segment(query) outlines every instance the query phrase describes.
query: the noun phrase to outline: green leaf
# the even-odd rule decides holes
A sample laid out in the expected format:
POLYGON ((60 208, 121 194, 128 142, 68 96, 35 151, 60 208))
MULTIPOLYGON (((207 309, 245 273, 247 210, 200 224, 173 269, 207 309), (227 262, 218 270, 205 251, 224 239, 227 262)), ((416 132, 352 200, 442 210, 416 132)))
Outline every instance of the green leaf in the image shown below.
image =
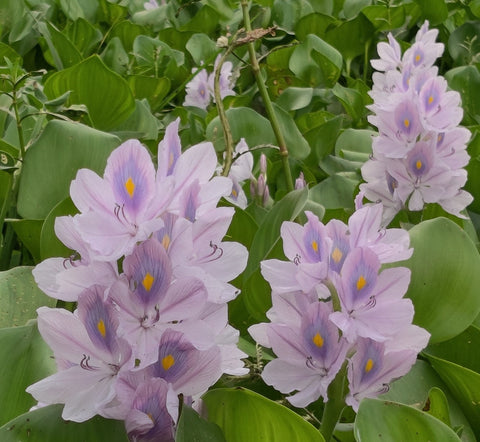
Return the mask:
POLYGON ((282 132, 284 136, 289 155, 295 159, 304 159, 310 154, 310 147, 306 140, 303 137, 290 114, 275 103, 273 103, 273 108, 282 132))
MULTIPOLYGON (((276 145, 277 142, 270 124, 269 120, 250 108, 242 107, 228 109, 226 112, 234 142, 238 142, 241 138, 245 138, 247 143, 250 148, 263 144, 271 144, 276 145)), ((212 141, 216 150, 221 152, 225 150, 225 145, 222 128, 218 117, 215 117, 208 125, 206 131, 206 136, 207 140, 212 141)))
POLYGON ((50 211, 43 224, 40 237, 40 254, 42 260, 53 257, 69 257, 73 252, 58 239, 54 231, 55 219, 60 216, 73 215, 79 212, 70 198, 69 197, 60 202, 50 211))
POLYGON ((436 387, 432 387, 429 392, 427 402, 424 408, 424 411, 451 427, 448 401, 443 391, 436 387))
MULTIPOLYGON (((49 375, 55 371, 55 364, 50 350, 38 332, 36 322, 33 321, 27 325, 20 327, 4 328, 0 329, 0 356, 2 363, 2 375, 0 379, 0 395, 3 405, 0 409, 0 425, 3 425, 19 414, 26 412, 38 402, 29 394, 24 391, 28 386, 49 375)), ((7 424, 0 429, 0 440, 4 442, 8 440, 15 440, 16 442, 21 439, 7 439, 7 428, 12 426, 7 424)))
POLYGON ((26 153, 19 189, 18 200, 18 211, 22 217, 29 219, 44 219, 53 207, 68 196, 70 183, 75 177, 78 170, 85 167, 93 170, 99 174, 103 173, 107 158, 113 149, 120 144, 120 140, 115 136, 101 132, 78 123, 53 120, 48 123, 41 135, 30 147, 26 153))
POLYGON ((177 429, 175 440, 177 442, 226 442, 221 429, 214 423, 206 421, 199 416, 197 412, 190 407, 183 405, 181 414, 177 429))
POLYGON ((480 102, 477 98, 480 94, 480 71, 476 66, 471 65, 469 66, 463 66, 451 69, 445 75, 449 85, 452 89, 456 90, 460 93, 462 100, 462 106, 465 112, 463 120, 464 124, 480 124, 480 102))
POLYGON ((327 209, 331 209, 346 208, 353 209, 353 194, 358 184, 359 179, 353 179, 352 177, 339 174, 334 174, 319 183, 310 189, 311 198, 315 201, 322 205, 327 209))
POLYGON ((346 19, 349 20, 357 16, 363 9, 371 4, 373 0, 345 0, 343 6, 343 11, 346 19))
POLYGON ((337 83, 332 90, 333 93, 338 99, 341 102, 347 113, 352 118, 354 122, 356 122, 361 119, 365 112, 365 108, 361 94, 357 90, 349 88, 344 87, 337 83))
POLYGON ((274 441, 283 442, 321 442, 325 440, 317 429, 291 410, 256 393, 242 388, 236 389, 220 389, 209 391, 203 396, 203 400, 208 410, 209 421, 214 422, 223 430, 226 441, 231 442, 274 441))
POLYGON ((279 28, 288 32, 293 32, 298 21, 304 16, 315 12, 310 3, 306 0, 298 0, 282 1, 276 0, 272 9, 272 18, 279 28))
POLYGON ((448 387, 460 405, 472 428, 477 438, 480 438, 480 374, 456 364, 427 354, 426 356, 434 369, 439 375, 448 387))
POLYGON ((357 56, 364 54, 367 42, 371 40, 374 34, 374 28, 370 21, 362 14, 361 14, 352 20, 341 23, 338 27, 328 30, 325 37, 325 40, 339 51, 346 60, 351 60, 357 56))
POLYGON ((128 20, 125 20, 115 24, 109 36, 112 38, 118 37, 121 41, 123 46, 127 52, 131 52, 133 49, 133 44, 136 38, 140 35, 149 35, 149 29, 145 27, 139 25, 128 20))
POLYGON ((134 138, 137 139, 156 140, 158 135, 158 121, 152 114, 149 107, 148 101, 145 99, 141 101, 136 100, 136 107, 134 112, 123 123, 112 130, 112 132, 118 136, 123 140, 134 138))
POLYGON ((280 229, 283 221, 292 221, 301 213, 308 199, 308 187, 290 192, 278 202, 274 206, 267 214, 254 237, 250 251, 247 266, 244 272, 244 281, 246 281, 259 266, 261 261, 267 258, 274 247, 281 240, 280 229))
POLYGON ((158 78, 138 75, 127 76, 128 83, 136 99, 142 99, 146 98, 148 101, 153 112, 157 110, 168 93, 170 89, 171 83, 169 78, 165 77, 158 78))
MULTIPOLYGON (((5 63, 5 57, 9 59, 13 64, 17 61, 21 66, 22 62, 22 57, 10 46, 2 42, 0 42, 0 66, 3 66, 5 63)), ((0 18, 0 22, 1 24, 1 20, 0 18)))
POLYGON ((69 23, 64 31, 68 39, 72 42, 83 57, 89 56, 94 49, 95 46, 101 42, 103 36, 100 30, 96 28, 86 20, 82 18, 78 18, 74 23, 69 23))
POLYGON ((36 442, 56 441, 81 442, 100 442, 104 441, 127 442, 128 440, 126 435, 124 423, 120 421, 106 419, 99 416, 95 416, 91 419, 82 423, 62 420, 61 414, 64 405, 50 405, 22 415, 5 424, 0 430, 0 439, 4 442, 17 442, 21 441, 36 442))
MULTIPOLYGON (((324 158, 334 150, 335 143, 342 126, 343 119, 342 115, 333 116, 329 115, 325 116, 319 115, 316 113, 306 114, 305 122, 308 129, 303 134, 305 138, 309 143, 313 152, 309 158, 312 165, 317 165, 324 158)), ((301 123, 300 118, 297 123, 301 123)))
POLYGON ((50 306, 55 306, 56 301, 43 293, 36 284, 32 275, 32 267, 16 267, 7 271, 0 272, 0 327, 22 326, 30 319, 36 318, 36 309, 41 306, 45 305, 50 306))
POLYGON ((3 150, 0 150, 0 170, 5 171, 12 171, 16 169, 16 165, 17 161, 16 160, 10 153, 3 150))
POLYGON ((380 441, 407 441, 411 442, 416 441, 421 442, 428 441, 459 442, 460 440, 453 430, 439 420, 428 414, 411 407, 397 403, 375 399, 365 399, 361 402, 355 422, 354 432, 356 440, 372 442, 380 441))
POLYGON ((41 33, 45 40, 48 48, 49 54, 53 61, 55 67, 59 70, 70 67, 82 61, 82 57, 80 53, 70 40, 50 23, 39 22, 38 25, 39 32, 41 33))
POLYGON ((110 68, 117 73, 121 75, 126 74, 130 60, 128 55, 123 46, 122 43, 118 37, 113 37, 108 43, 105 49, 101 55, 104 63, 110 68))
POLYGON ((395 5, 374 5, 368 6, 362 9, 362 12, 374 26, 377 31, 383 31, 401 27, 405 22, 405 9, 403 5, 393 6, 395 5))
POLYGON ((473 321, 480 311, 480 298, 477 291, 480 286, 480 257, 476 248, 466 233, 452 221, 441 217, 435 219, 422 222, 410 229, 411 246, 414 250, 413 256, 404 264, 412 270, 411 280, 407 296, 412 299, 415 309, 414 323, 428 330, 431 334, 430 343, 437 343, 450 339, 465 330, 473 321))
POLYGON ((69 99, 69 104, 85 104, 88 108, 89 114, 94 127, 103 130, 108 130, 124 121, 133 111, 135 107, 134 99, 126 80, 106 67, 97 54, 93 55, 80 63, 67 69, 53 74, 45 82, 45 93, 51 99, 59 96, 70 90, 72 92, 69 99))
POLYGON ((335 144, 335 155, 351 161, 359 161, 364 162, 368 160, 368 158, 372 151, 372 138, 376 133, 375 131, 363 129, 356 129, 348 128, 341 133, 338 137, 335 144))
POLYGON ((290 70, 312 87, 332 87, 337 81, 340 75, 342 67, 342 56, 335 48, 319 37, 310 33, 306 38, 304 42, 297 46, 290 57, 289 64, 290 70))
POLYGON ((197 33, 192 35, 186 44, 186 48, 191 55, 196 65, 199 66, 204 62, 212 58, 218 51, 218 49, 214 41, 211 40, 206 34, 202 33, 197 33))
POLYGON ((425 19, 429 20, 431 26, 435 26, 441 24, 447 19, 448 15, 448 9, 445 0, 414 0, 420 7, 422 11, 423 15, 425 19))
POLYGON ((449 389, 427 361, 422 360, 418 360, 408 373, 391 384, 388 392, 380 396, 381 399, 398 402, 417 408, 422 409, 426 405, 426 401, 432 388, 437 387, 443 391, 447 397, 450 413, 450 417, 453 428, 458 427, 463 427, 462 438, 463 442, 476 442, 476 439, 470 426, 458 403, 452 395, 449 389))
POLYGON ((330 24, 336 20, 331 16, 319 13, 313 13, 303 16, 301 19, 297 21, 295 28, 295 34, 299 41, 303 41, 307 38, 309 34, 313 34, 321 38, 324 38, 326 30, 330 24))
POLYGON ((32 220, 22 219, 20 220, 12 220, 10 223, 19 239, 28 250, 32 256, 35 262, 40 262, 40 234, 43 224, 43 220, 32 220))
POLYGON ((448 40, 448 50, 457 65, 469 65, 475 57, 480 53, 480 42, 479 38, 480 32, 480 22, 466 22, 451 33, 448 40))

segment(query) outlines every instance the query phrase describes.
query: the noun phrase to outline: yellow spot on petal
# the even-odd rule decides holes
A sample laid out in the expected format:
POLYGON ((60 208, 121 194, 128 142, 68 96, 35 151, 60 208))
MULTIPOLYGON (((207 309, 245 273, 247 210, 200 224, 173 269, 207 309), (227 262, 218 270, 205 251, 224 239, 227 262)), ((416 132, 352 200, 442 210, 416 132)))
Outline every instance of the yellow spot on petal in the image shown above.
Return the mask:
POLYGON ((169 167, 172 166, 174 160, 174 156, 172 152, 170 152, 169 156, 168 165, 169 167))
POLYGON ((428 99, 428 104, 431 104, 434 100, 433 96, 430 96, 428 99))
POLYGON ((417 160, 416 165, 417 170, 420 170, 422 166, 422 164, 421 160, 417 160))
POLYGON ((153 416, 151 413, 147 413, 147 415, 154 424, 155 422, 153 416))
POLYGON ((166 233, 163 237, 161 242, 166 251, 167 250, 169 246, 171 241, 169 235, 167 234, 166 233))
POLYGON ((234 189, 233 188, 231 193, 234 198, 237 198, 238 196, 238 192, 234 189))
POLYGON ((324 341, 324 340, 320 334, 320 333, 317 332, 315 336, 312 339, 313 343, 318 347, 320 348, 323 347, 324 341))
POLYGON ((356 287, 358 291, 359 290, 363 289, 367 282, 363 275, 362 276, 361 274, 356 283, 356 287))
POLYGON ((148 272, 147 272, 142 282, 143 287, 144 285, 145 290, 150 291, 154 282, 155 278, 148 272))
POLYGON ((125 184, 125 188, 131 199, 133 197, 135 189, 135 184, 130 176, 126 181, 125 184))
POLYGON ((175 364, 175 360, 173 356, 169 354, 163 358, 162 359, 161 363, 164 370, 168 370, 175 364))
POLYGON ((374 363, 372 359, 368 359, 365 365, 365 372, 368 373, 371 371, 374 365, 374 363))
POLYGON ((314 239, 311 244, 311 246, 315 253, 317 253, 319 248, 318 245, 318 244, 314 239))
POLYGON ((339 263, 343 256, 343 254, 337 246, 333 251, 331 255, 331 256, 335 263, 339 263))
POLYGON ((404 122, 404 126, 407 128, 409 128, 410 124, 410 120, 409 119, 405 119, 404 122))
POLYGON ((418 63, 421 59, 421 55, 419 54, 418 53, 415 57, 415 62, 418 63))
POLYGON ((100 319, 97 324, 97 328, 103 338, 105 338, 106 334, 106 329, 105 324, 103 320, 104 319, 100 319))

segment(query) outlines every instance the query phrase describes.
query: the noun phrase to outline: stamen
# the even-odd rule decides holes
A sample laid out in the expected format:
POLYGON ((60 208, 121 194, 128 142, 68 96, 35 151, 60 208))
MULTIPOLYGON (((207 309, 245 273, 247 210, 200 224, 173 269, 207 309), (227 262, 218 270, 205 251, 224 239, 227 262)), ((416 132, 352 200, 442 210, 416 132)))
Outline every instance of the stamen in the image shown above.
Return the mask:
POLYGON ((293 260, 294 264, 298 266, 299 265, 301 261, 301 258, 297 253, 293 260))
POLYGON ((83 354, 83 357, 80 363, 81 368, 90 371, 95 370, 95 368, 94 368, 89 365, 90 356, 83 354))

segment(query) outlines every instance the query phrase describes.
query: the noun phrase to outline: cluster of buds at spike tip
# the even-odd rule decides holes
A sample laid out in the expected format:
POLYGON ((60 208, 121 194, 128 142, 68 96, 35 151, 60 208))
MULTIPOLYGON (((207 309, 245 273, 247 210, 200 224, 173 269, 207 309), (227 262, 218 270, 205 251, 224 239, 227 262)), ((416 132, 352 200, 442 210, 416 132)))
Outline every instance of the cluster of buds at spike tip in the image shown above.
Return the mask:
POLYGON ((375 114, 369 117, 369 122, 378 128, 379 135, 373 138, 373 157, 362 166, 362 174, 365 182, 360 188, 366 198, 374 202, 381 201, 385 208, 385 222, 389 222, 400 209, 407 208, 412 211, 421 211, 426 203, 437 203, 446 211, 460 217, 461 213, 472 201, 471 195, 462 189, 467 179, 467 174, 464 168, 470 159, 465 147, 470 138, 470 132, 465 128, 458 126, 462 119, 463 113, 458 92, 449 90, 446 80, 438 74, 438 68, 432 64, 443 52, 443 44, 435 41, 439 30, 429 28, 426 21, 418 32, 412 45, 402 56, 399 44, 392 35, 388 35, 389 43, 381 42, 377 48, 380 58, 370 62, 377 71, 373 76, 373 88, 370 94, 375 102, 369 107, 375 114))
POLYGON ((261 154, 260 159, 260 169, 259 174, 257 178, 252 177, 250 183, 250 191, 252 199, 259 205, 263 207, 269 207, 272 202, 270 195, 269 190, 267 183, 267 159, 265 154, 261 154))
POLYGON ((328 402, 328 388, 346 361, 349 392, 345 400, 356 412, 362 398, 377 396, 387 390, 390 382, 407 373, 415 362, 418 354, 428 343, 430 333, 412 324, 414 309, 411 300, 404 297, 410 281, 410 270, 404 267, 390 267, 382 270, 382 265, 408 259, 412 254, 408 232, 402 229, 382 229, 382 204, 376 204, 359 208, 350 218, 347 225, 338 220, 331 220, 325 226, 312 212, 306 212, 307 222, 303 226, 293 222, 283 222, 281 229, 284 253, 288 261, 274 259, 261 262, 262 274, 272 288, 272 308, 266 313, 271 322, 253 325, 248 330, 258 344, 271 348, 277 357, 266 365, 262 375, 265 382, 285 394, 291 394, 287 398, 293 406, 304 407, 321 397, 328 402))
POLYGON ((57 218, 55 225, 57 236, 75 253, 69 258, 50 258, 37 265, 33 272, 40 289, 54 298, 77 303, 77 310, 73 313, 63 309, 42 307, 38 310, 38 330, 53 351, 58 372, 28 387, 28 391, 42 404, 65 403, 62 418, 79 422, 87 420, 97 414, 109 418, 124 420, 131 441, 174 440, 180 395, 191 404, 224 374, 241 375, 248 373, 242 360, 246 355, 236 347, 239 333, 228 324, 227 303, 240 293, 230 282, 245 269, 248 251, 242 244, 223 240, 234 214, 233 207, 217 207, 218 199, 231 195, 233 184, 231 178, 216 176, 217 158, 212 143, 202 143, 191 147, 182 153, 177 120, 166 127, 165 137, 158 147, 158 167, 153 164, 149 151, 136 140, 126 141, 110 154, 103 177, 87 169, 80 169, 70 187, 71 197, 79 211, 77 215, 57 218))

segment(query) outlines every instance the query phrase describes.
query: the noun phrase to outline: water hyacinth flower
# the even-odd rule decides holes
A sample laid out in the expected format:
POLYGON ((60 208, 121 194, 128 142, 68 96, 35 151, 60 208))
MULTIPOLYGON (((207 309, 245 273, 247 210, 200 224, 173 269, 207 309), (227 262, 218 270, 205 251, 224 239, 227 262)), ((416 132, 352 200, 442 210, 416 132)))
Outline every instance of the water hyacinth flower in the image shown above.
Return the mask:
MULTIPOLYGON (((221 55, 218 55, 214 64, 214 70, 212 73, 208 74, 206 69, 199 70, 195 67, 192 71, 192 73, 198 72, 195 76, 186 86, 186 96, 183 105, 197 107, 205 111, 212 101, 215 102, 214 89, 214 85, 215 71, 217 70, 221 55)), ((227 96, 236 95, 233 90, 234 84, 234 77, 232 72, 233 64, 226 60, 222 65, 219 78, 220 95, 222 99, 227 96)))
POLYGON ((430 334, 424 330, 412 325, 414 310, 411 300, 404 297, 410 281, 410 269, 403 267, 382 268, 382 263, 393 263, 407 259, 412 255, 408 233, 402 229, 386 229, 382 227, 382 204, 361 206, 361 194, 356 200, 357 209, 346 224, 338 220, 331 220, 326 226, 312 213, 306 211, 307 221, 304 226, 291 222, 283 222, 281 229, 284 253, 289 261, 273 260, 261 261, 261 272, 272 288, 272 308, 266 313, 270 322, 250 326, 248 331, 258 344, 271 348, 277 358, 267 364, 262 374, 264 381, 284 394, 292 394, 286 398, 295 406, 304 407, 320 398, 328 404, 328 388, 343 365, 347 367, 350 394, 344 399, 357 410, 359 402, 363 397, 375 397, 387 389, 389 383, 408 372, 415 361, 418 353, 427 345, 430 334))
POLYGON ((248 253, 243 245, 224 239, 234 214, 232 207, 216 207, 220 197, 231 194, 232 182, 230 178, 216 176, 217 158, 212 143, 201 143, 183 152, 178 134, 179 119, 167 125, 165 137, 159 144, 157 168, 153 163, 149 152, 136 140, 128 140, 110 154, 103 178, 86 169, 80 170, 71 186, 72 198, 79 211, 76 216, 58 218, 55 228, 61 240, 75 251, 71 258, 53 258, 37 266, 33 274, 47 294, 60 299, 77 302, 76 312, 43 307, 38 310, 39 331, 53 351, 59 372, 30 386, 27 391, 43 404, 65 404, 63 418, 81 422, 97 414, 110 418, 124 420, 131 441, 174 440, 180 393, 192 405, 224 373, 243 376, 247 371, 242 360, 247 355, 236 347, 240 333, 228 324, 227 301, 235 298, 240 291, 229 283, 242 272, 246 265, 248 253))
POLYGON ((402 55, 398 44, 392 35, 388 36, 389 43, 379 43, 377 48, 380 59, 372 60, 372 66, 379 71, 373 75, 374 84, 370 94, 375 102, 368 107, 375 113, 367 118, 379 131, 372 144, 373 156, 362 168, 362 175, 365 181, 360 188, 365 197, 371 201, 381 201, 385 205, 384 224, 388 224, 399 210, 406 208, 412 211, 420 211, 427 203, 436 203, 449 213, 462 217, 460 212, 473 201, 471 195, 461 189, 466 181, 466 173, 463 168, 469 161, 466 146, 471 134, 465 129, 457 127, 463 116, 459 92, 449 90, 446 80, 438 74, 438 70, 433 64, 443 52, 443 44, 434 42, 439 32, 435 29, 430 30, 426 21, 417 33, 414 44, 402 55), (449 138, 448 151, 441 145, 445 138, 449 138), (456 138, 451 133, 461 135, 456 138))

